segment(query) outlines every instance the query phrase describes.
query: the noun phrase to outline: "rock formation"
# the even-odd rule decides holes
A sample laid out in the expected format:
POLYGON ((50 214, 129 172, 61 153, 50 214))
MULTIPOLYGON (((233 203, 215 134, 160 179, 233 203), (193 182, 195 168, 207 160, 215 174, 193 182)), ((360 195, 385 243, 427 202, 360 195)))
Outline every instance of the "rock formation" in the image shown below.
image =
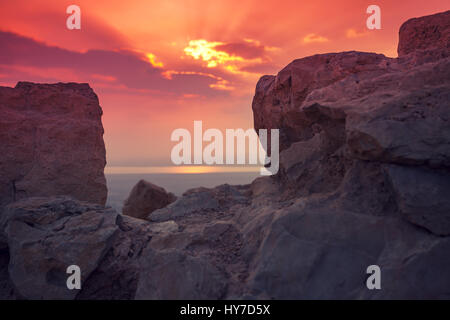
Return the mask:
POLYGON ((175 194, 167 193, 165 189, 144 180, 140 180, 132 189, 129 196, 125 202, 122 212, 125 215, 138 218, 146 218, 149 214, 158 209, 165 207, 176 200, 175 194))
POLYGON ((0 267, 0 288, 4 297, 39 298, 54 297, 84 299, 104 298, 119 299, 402 299, 449 299, 450 281, 450 100, 449 12, 410 20, 400 30, 399 57, 394 59, 371 53, 349 52, 319 55, 293 61, 276 76, 264 76, 258 82, 253 103, 255 128, 280 128, 282 143, 279 172, 276 176, 259 178, 245 186, 222 185, 212 189, 200 188, 189 190, 174 202, 149 214, 145 220, 119 215, 112 210, 63 197, 25 199, 7 206, 0 219, 0 249, 9 246, 9 254, 0 257, 9 261, 9 275, 0 267), (80 264, 87 274, 82 289, 74 293, 64 292, 66 264, 80 264), (381 290, 370 290, 366 287, 367 269, 371 264, 381 267, 381 290), (424 37, 413 37, 410 33, 429 35, 424 37), (30 273, 31 263, 38 266, 30 273))
POLYGON ((70 195, 78 199, 101 204, 105 204, 107 193, 106 182, 103 171, 106 163, 101 118, 102 112, 96 95, 88 84, 63 83, 53 84, 36 84, 20 81, 15 88, 0 87, 0 207, 17 200, 34 196, 70 195))

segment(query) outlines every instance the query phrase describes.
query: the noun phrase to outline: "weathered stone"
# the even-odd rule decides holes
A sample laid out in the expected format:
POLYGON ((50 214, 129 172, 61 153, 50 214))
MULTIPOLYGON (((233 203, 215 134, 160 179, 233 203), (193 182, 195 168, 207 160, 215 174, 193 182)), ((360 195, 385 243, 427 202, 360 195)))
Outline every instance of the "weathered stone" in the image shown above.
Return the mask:
POLYGON ((141 270, 139 261, 145 249, 152 239, 153 233, 151 226, 147 221, 126 216, 118 215, 116 222, 118 229, 118 233, 113 242, 110 248, 98 266, 84 282, 82 289, 75 298, 78 299, 96 299, 109 300, 114 299, 118 300, 131 299, 135 298, 138 282, 141 275, 141 270))
POLYGON ((450 172, 444 171, 439 171, 423 168, 406 167, 391 165, 386 170, 391 181, 400 212, 405 219, 438 235, 445 236, 450 236, 450 172))
POLYGON ((166 251, 156 252, 150 249, 144 255, 142 273, 150 276, 143 277, 139 283, 136 294, 136 299, 219 299, 225 296, 227 284, 227 280, 223 273, 215 267, 210 264, 208 260, 197 257, 188 256, 180 252, 174 251, 166 251))
POLYGON ((171 193, 167 193, 165 189, 144 180, 140 180, 133 188, 124 204, 122 212, 126 215, 138 218, 146 218, 149 214, 158 209, 165 207, 176 200, 176 197, 171 193))
POLYGON ((442 12, 442 13, 411 19, 402 24, 399 33, 398 55, 402 56, 419 51, 431 51, 434 49, 445 49, 447 52, 450 51, 450 11, 442 12))
POLYGON ((107 193, 106 182, 103 171, 106 163, 101 118, 102 112, 96 95, 88 84, 63 83, 53 84, 37 84, 26 82, 19 82, 15 88, 0 87, 0 207, 23 198, 37 196, 69 195, 78 199, 101 204, 105 204, 107 193))
POLYGON ((83 279, 87 278, 97 267, 100 262, 111 247, 118 230, 116 223, 117 214, 111 209, 106 209, 101 206, 76 201, 70 198, 61 196, 54 198, 34 198, 24 199, 7 206, 1 218, 2 231, 6 236, 8 244, 10 257, 9 266, 9 274, 19 297, 30 299, 73 299, 77 294, 79 290, 68 290, 66 283, 68 275, 65 270, 71 265, 76 265, 80 267, 83 279))

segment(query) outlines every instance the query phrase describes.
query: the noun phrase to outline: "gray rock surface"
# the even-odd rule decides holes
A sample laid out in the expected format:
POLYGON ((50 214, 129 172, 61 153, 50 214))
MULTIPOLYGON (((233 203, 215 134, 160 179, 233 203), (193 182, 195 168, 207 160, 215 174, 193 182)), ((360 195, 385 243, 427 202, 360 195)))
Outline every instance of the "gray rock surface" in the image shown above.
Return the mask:
POLYGON ((70 299, 76 296, 78 290, 68 290, 66 283, 67 277, 66 270, 71 265, 76 265, 80 267, 83 277, 88 277, 97 267, 111 246, 118 230, 116 223, 117 214, 111 209, 106 209, 101 206, 78 202, 70 198, 62 196, 50 199, 44 198, 28 198, 14 203, 6 207, 1 218, 2 230, 7 239, 10 257, 9 264, 9 275, 19 296, 29 299, 70 299))

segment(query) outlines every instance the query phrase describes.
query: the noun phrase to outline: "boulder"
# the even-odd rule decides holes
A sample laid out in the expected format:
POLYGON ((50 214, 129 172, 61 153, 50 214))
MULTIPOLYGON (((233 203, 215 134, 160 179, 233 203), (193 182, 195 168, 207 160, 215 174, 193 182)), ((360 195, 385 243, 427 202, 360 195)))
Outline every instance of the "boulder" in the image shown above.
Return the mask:
POLYGON ((9 274, 18 296, 28 299, 74 299, 79 290, 69 290, 66 284, 67 276, 67 268, 72 265, 77 265, 81 268, 82 279, 89 278, 90 274, 96 269, 112 245, 118 231, 116 223, 117 215, 112 209, 107 209, 99 205, 80 202, 68 197, 61 196, 54 198, 32 198, 24 199, 9 205, 5 209, 1 218, 1 231, 6 236, 9 249, 9 274))
POLYGON ((103 172, 106 162, 103 138, 103 127, 101 121, 102 112, 97 96, 88 84, 65 83, 49 84, 37 84, 26 82, 19 82, 14 88, 0 87, 0 167, 0 207, 23 198, 38 196, 68 195, 80 200, 102 204, 106 203, 107 191, 105 176, 103 172))
POLYGON ((129 196, 125 202, 122 211, 124 215, 139 218, 146 218, 149 214, 158 209, 165 207, 176 200, 176 196, 171 193, 167 193, 165 189, 144 180, 140 180, 132 189, 129 196))

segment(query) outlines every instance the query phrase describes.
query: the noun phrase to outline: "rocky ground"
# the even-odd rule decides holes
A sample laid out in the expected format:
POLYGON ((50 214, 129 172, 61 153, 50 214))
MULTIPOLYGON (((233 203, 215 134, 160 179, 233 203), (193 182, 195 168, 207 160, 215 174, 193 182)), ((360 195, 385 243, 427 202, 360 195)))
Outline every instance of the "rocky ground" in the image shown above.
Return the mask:
POLYGON ((275 76, 263 76, 257 84, 253 105, 255 128, 279 128, 281 140, 280 171, 276 176, 259 178, 249 185, 241 186, 222 185, 212 189, 202 188, 190 190, 176 200, 159 187, 142 182, 131 194, 132 215, 141 219, 119 214, 78 195, 31 198, 26 197, 6 206, 0 217, 0 298, 129 299, 229 299, 233 298, 270 299, 450 299, 450 11, 407 21, 400 29, 399 57, 395 59, 372 53, 350 52, 317 55, 293 61, 275 76), (82 290, 67 291, 65 268, 71 264, 79 265, 83 273, 82 290), (368 290, 365 283, 367 266, 376 264, 381 268, 382 290, 368 290))

